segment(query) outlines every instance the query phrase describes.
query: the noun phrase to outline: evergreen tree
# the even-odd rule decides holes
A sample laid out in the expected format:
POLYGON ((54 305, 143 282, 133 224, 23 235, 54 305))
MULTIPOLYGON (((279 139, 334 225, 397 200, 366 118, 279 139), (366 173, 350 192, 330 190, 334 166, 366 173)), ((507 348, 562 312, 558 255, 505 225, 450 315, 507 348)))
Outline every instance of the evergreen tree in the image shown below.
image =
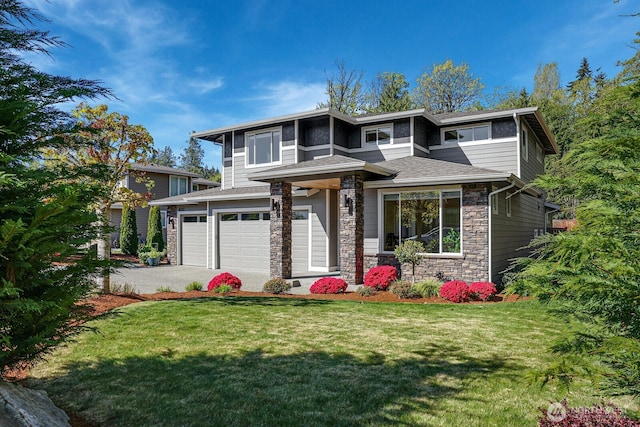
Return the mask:
POLYGON ((180 156, 180 167, 185 170, 203 176, 205 167, 203 162, 204 156, 204 150, 197 139, 192 138, 187 142, 187 146, 183 150, 183 152, 180 156))
POLYGON ((123 205, 120 232, 120 244, 122 253, 128 255, 136 255, 138 252, 138 235, 136 215, 136 210, 123 205))
POLYGON ((161 252, 164 250, 165 244, 163 237, 162 231, 161 214, 158 206, 152 206, 149 211, 148 225, 147 234, 147 243, 153 245, 157 245, 157 250, 161 252))
POLYGON ((369 90, 365 96, 366 101, 363 108, 368 113, 383 113, 409 110, 415 107, 411 96, 408 90, 409 84, 402 73, 388 72, 383 73, 378 74, 371 84, 369 90))
POLYGON ((170 146, 166 146, 159 150, 155 151, 149 159, 149 162, 157 165, 170 167, 174 168, 177 164, 177 161, 172 149, 170 146))
POLYGON ((49 54, 49 48, 65 45, 57 37, 30 27, 33 23, 45 20, 37 11, 16 0, 0 1, 0 343, 0 378, 12 367, 28 364, 70 338, 86 316, 86 305, 81 302, 94 288, 93 276, 109 265, 97 260, 94 252, 78 252, 78 247, 87 246, 100 233, 108 233, 108 229, 100 226, 94 209, 89 208, 104 191, 103 187, 95 184, 105 171, 97 165, 71 170, 47 163, 40 153, 43 148, 60 149, 70 143, 78 145, 75 141, 66 142, 61 136, 75 133, 74 119, 58 107, 79 98, 93 98, 112 95, 96 81, 49 75, 32 66, 29 54, 49 54), (96 181, 87 181, 86 175, 94 176, 96 181))
POLYGON ((558 344, 554 350, 562 356, 540 376, 546 379, 553 377, 565 382, 584 372, 601 373, 601 385, 613 394, 640 394, 640 303, 640 240, 637 235, 640 228, 640 94, 640 77, 636 76, 609 90, 598 99, 579 127, 592 138, 576 143, 559 162, 565 174, 548 174, 536 180, 533 185, 556 194, 569 196, 577 200, 577 227, 570 232, 540 237, 534 244, 535 252, 531 258, 519 260, 518 264, 523 269, 514 283, 544 301, 554 301, 558 309, 569 317, 581 319, 588 327, 587 332, 576 334, 572 341, 558 344))

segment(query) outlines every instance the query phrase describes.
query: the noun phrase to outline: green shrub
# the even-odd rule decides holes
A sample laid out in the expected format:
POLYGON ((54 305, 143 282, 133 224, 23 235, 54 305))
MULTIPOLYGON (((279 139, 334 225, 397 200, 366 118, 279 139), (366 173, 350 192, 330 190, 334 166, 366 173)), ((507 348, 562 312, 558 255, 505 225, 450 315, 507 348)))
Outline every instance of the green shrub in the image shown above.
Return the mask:
POLYGON ((125 284, 113 283, 112 282, 111 291, 113 293, 120 293, 126 295, 133 295, 137 294, 136 288, 131 284, 127 282, 123 283, 125 284))
POLYGON ((422 257, 421 254, 425 253, 427 250, 422 242, 415 240, 407 240, 394 248, 394 256, 398 259, 400 263, 410 263, 412 266, 412 282, 415 283, 415 267, 420 261, 422 257))
POLYGON ((363 297, 372 296, 376 294, 376 289, 375 287, 367 286, 360 286, 356 289, 356 293, 363 297))
POLYGON ((128 255, 135 255, 138 248, 138 244, 136 214, 135 207, 133 210, 127 206, 123 206, 122 213, 120 235, 120 244, 122 253, 128 255))
POLYGON ((161 286, 156 289, 156 292, 174 292, 170 286, 161 286))
POLYGON ((288 292, 292 288, 291 284, 287 283, 285 279, 281 278, 272 278, 266 282, 263 286, 263 292, 266 292, 276 294, 283 294, 288 292))
POLYGON ((420 298, 420 293, 414 288, 413 284, 407 281, 395 281, 389 288, 390 292, 398 296, 398 298, 403 299, 420 298))
POLYGON ((213 292, 216 293, 228 293, 232 291, 233 291, 234 288, 230 285, 226 284, 221 284, 221 285, 212 289, 213 292))
POLYGON ((147 230, 147 243, 153 247, 154 245, 158 251, 162 252, 165 247, 165 243, 163 237, 162 231, 161 214, 158 206, 152 206, 149 211, 148 225, 147 230))
POLYGON ((203 287, 203 284, 197 281, 194 281, 190 283, 185 287, 186 292, 187 291, 202 291, 203 287))
POLYGON ((439 296, 439 292, 443 282, 434 277, 435 278, 428 278, 414 284, 414 288, 421 296, 426 298, 435 297, 439 296))

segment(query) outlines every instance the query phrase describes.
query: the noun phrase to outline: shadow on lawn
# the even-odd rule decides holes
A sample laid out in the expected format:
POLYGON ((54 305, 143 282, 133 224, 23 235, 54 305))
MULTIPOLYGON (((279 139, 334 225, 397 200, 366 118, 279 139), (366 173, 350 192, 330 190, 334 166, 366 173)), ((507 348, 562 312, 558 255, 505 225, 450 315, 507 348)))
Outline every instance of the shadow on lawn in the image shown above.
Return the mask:
MULTIPOLYGON (((467 382, 506 367, 508 372, 516 372, 519 368, 496 358, 483 359, 471 357, 459 348, 433 346, 417 353, 413 357, 389 360, 375 351, 359 359, 349 354, 331 354, 319 351, 285 355, 271 355, 258 350, 236 357, 205 354, 184 356, 171 349, 161 349, 156 356, 105 360, 70 365, 68 374, 36 381, 35 386, 45 388, 58 405, 109 426, 188 426, 321 425, 344 426, 373 425, 420 425, 426 423, 422 415, 442 416, 438 400, 456 398, 467 382)), ((461 414, 464 418, 473 414, 461 414)))

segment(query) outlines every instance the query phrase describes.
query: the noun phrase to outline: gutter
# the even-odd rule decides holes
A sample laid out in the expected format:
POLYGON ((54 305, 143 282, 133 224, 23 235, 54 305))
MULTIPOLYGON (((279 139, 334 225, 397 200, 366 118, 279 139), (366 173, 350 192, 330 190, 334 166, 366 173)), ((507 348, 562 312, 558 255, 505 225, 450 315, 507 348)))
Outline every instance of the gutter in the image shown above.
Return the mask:
POLYGON ((488 274, 489 282, 492 282, 492 219, 493 215, 492 210, 492 197, 497 194, 504 192, 516 186, 516 182, 512 182, 511 184, 507 186, 492 192, 488 196, 488 206, 489 210, 488 215, 489 220, 488 221, 488 274))

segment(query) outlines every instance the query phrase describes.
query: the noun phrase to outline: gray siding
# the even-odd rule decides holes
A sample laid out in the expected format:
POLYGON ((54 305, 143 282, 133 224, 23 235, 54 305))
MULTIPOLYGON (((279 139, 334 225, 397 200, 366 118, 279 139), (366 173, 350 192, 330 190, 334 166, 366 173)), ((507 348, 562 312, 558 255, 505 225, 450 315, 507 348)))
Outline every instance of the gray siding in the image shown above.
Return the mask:
POLYGON ((339 262, 338 258, 339 244, 338 232, 339 214, 338 201, 339 203, 339 196, 337 191, 329 191, 330 201, 330 207, 329 211, 330 215, 329 228, 330 237, 329 242, 330 246, 329 251, 329 267, 338 266, 339 262))
MULTIPOLYGON (((262 184, 249 180, 248 176, 256 172, 266 170, 275 167, 272 163, 264 166, 245 168, 245 157, 241 156, 234 157, 234 188, 243 187, 248 187, 262 184)), ((295 149, 287 149, 281 151, 282 165, 291 164, 295 164, 295 149)), ((225 188, 231 188, 229 186, 225 188)))
POLYGON ((299 150, 300 155, 299 157, 299 161, 305 161, 312 160, 316 158, 330 155, 330 148, 326 147, 325 148, 321 148, 313 150, 299 150))
POLYGON ((350 154, 351 157, 370 162, 379 162, 409 156, 411 155, 411 149, 410 145, 406 145, 399 147, 388 148, 382 149, 374 148, 370 150, 354 152, 350 154))
POLYGON ((449 148, 432 148, 430 157, 434 159, 442 160, 459 163, 501 171, 510 172, 517 176, 517 141, 514 139, 513 141, 495 142, 483 144, 460 146, 454 144, 449 148))
POLYGON ((378 238, 378 194, 376 189, 364 189, 364 238, 378 238))
POLYGON ((528 251, 520 249, 528 244, 534 236, 535 230, 544 230, 544 208, 542 200, 524 193, 516 193, 512 198, 512 217, 506 217, 506 193, 498 193, 498 200, 499 209, 497 215, 490 213, 492 217, 492 278, 494 282, 499 283, 503 272, 509 265, 509 259, 528 255, 528 251))
POLYGON ((529 141, 528 160, 521 158, 521 179, 526 182, 529 182, 539 175, 544 174, 544 150, 541 162, 536 157, 536 146, 541 147, 540 143, 531 130, 527 128, 529 141))
POLYGON ((312 146, 328 144, 330 143, 330 123, 328 117, 321 117, 323 118, 318 118, 303 120, 299 121, 299 134, 298 136, 300 145, 309 147, 312 146))

